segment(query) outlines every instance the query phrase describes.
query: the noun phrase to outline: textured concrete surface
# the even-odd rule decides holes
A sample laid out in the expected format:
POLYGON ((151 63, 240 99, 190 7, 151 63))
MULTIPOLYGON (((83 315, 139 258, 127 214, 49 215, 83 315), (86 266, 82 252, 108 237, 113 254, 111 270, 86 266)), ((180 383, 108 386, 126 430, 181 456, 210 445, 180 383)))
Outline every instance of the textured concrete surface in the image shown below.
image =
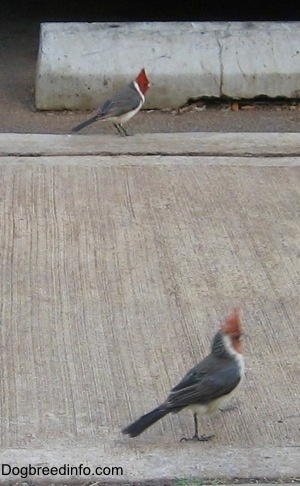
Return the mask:
MULTIPOLYGON (((237 157, 263 156, 261 159, 255 158, 247 160, 247 164, 278 165, 294 164, 298 165, 300 153, 300 133, 197 133, 141 134, 129 137, 121 137, 117 135, 54 135, 32 134, 0 134, 0 155, 17 155, 26 156, 39 155, 68 156, 79 155, 83 156, 90 155, 143 155, 143 158, 130 158, 128 164, 142 165, 150 160, 145 157, 156 155, 159 159, 149 159, 162 162, 161 156, 176 155, 182 157, 175 159, 171 157, 170 162, 174 164, 191 161, 190 156, 196 155, 221 157, 231 155, 234 159, 223 157, 224 164, 230 165, 239 163, 237 157)), ((105 159, 116 165, 123 164, 127 159, 115 157, 113 158, 105 159)), ((205 163, 219 163, 213 159, 205 158, 205 163)), ((202 159, 195 159, 201 163, 202 159)), ((244 159, 240 162, 244 165, 244 159)))
POLYGON ((84 109, 94 108, 105 101, 115 91, 135 78, 141 68, 146 67, 153 85, 146 100, 146 108, 173 108, 183 105, 190 99, 206 96, 215 97, 252 98, 256 96, 299 98, 300 53, 299 49, 300 31, 298 22, 275 23, 269 22, 160 22, 112 23, 54 23, 41 24, 40 42, 37 66, 35 97, 36 107, 43 110, 84 109))
MULTIPOLYGON (((300 176, 299 157, 285 157, 284 165, 270 165, 270 160, 279 160, 281 156, 221 157, 225 163, 210 163, 210 157, 198 156, 89 155, 31 156, 25 149, 24 154, 2 156, 0 166, 0 255, 1 381, 0 462, 20 467, 28 464, 59 467, 65 464, 90 467, 92 474, 96 466, 123 467, 123 477, 109 476, 108 480, 137 480, 169 478, 299 478, 300 413, 299 362, 299 321, 300 247, 299 224, 300 176), (236 304, 241 307, 245 332, 246 380, 235 402, 238 408, 201 421, 201 432, 217 434, 212 443, 179 444, 179 438, 192 432, 192 418, 189 412, 166 418, 134 440, 120 435, 121 427, 156 405, 185 372, 208 351, 210 340, 222 320, 236 304)), ((78 474, 72 481, 102 480, 107 478, 78 474)), ((66 481, 66 476, 52 476, 51 481, 66 481)), ((76 143, 86 138, 77 136, 76 143)), ((8 478, 1 475, 3 485, 8 478)))

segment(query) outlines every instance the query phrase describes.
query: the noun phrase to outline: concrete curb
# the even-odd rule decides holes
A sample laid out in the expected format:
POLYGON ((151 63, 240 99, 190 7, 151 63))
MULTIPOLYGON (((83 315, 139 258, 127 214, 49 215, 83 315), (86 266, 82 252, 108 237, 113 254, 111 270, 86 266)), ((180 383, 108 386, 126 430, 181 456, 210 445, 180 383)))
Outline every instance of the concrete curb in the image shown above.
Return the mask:
MULTIPOLYGON (((0 459, 2 464, 11 464, 11 457, 14 457, 14 464, 20 467, 31 464, 33 466, 41 465, 51 467, 66 464, 88 466, 92 472, 101 464, 112 465, 123 468, 123 477, 111 477, 104 478, 90 474, 74 477, 72 484, 74 484, 74 480, 87 485, 89 481, 95 480, 94 486, 99 482, 99 486, 104 483, 100 479, 109 479, 113 485, 115 480, 117 484, 125 484, 132 481, 140 481, 146 485, 159 480, 168 481, 177 479, 180 486, 180 478, 189 478, 191 482, 203 478, 213 478, 226 484, 230 478, 257 478, 263 478, 270 483, 276 483, 276 478, 299 478, 299 452, 296 448, 284 447, 271 447, 236 449, 232 447, 217 447, 196 452, 195 444, 185 448, 176 446, 169 449, 154 447, 142 447, 142 452, 136 447, 124 446, 120 440, 114 440, 115 445, 106 448, 100 443, 98 447, 83 447, 69 448, 57 446, 53 449, 44 448, 40 450, 28 448, 0 451, 0 459)), ((49 474, 46 479, 53 484, 68 483, 73 477, 68 475, 53 475, 49 474)), ((0 484, 6 485, 13 479, 12 475, 0 478, 0 484)), ((40 476, 31 476, 31 479, 44 479, 40 476)))
POLYGON ((0 134, 0 156, 53 156, 76 155, 122 155, 151 156, 211 156, 218 157, 222 156, 239 157, 259 157, 266 158, 274 157, 278 160, 278 164, 283 164, 281 157, 292 157, 300 159, 300 133, 230 133, 208 132, 189 133, 141 134, 129 137, 121 137, 117 135, 68 135, 36 134, 0 134))
POLYGON ((178 107, 189 99, 206 96, 211 97, 251 98, 258 96, 299 98, 300 48, 300 22, 275 23, 271 22, 189 22, 145 23, 43 23, 41 29, 36 81, 36 107, 41 110, 60 109, 90 109, 99 105, 116 90, 133 79, 141 67, 145 67, 153 84, 145 106, 149 108, 178 107))
MULTIPOLYGON (((235 449, 229 446, 226 448, 216 447, 212 449, 201 450, 201 462, 195 452, 195 447, 180 448, 176 445, 169 449, 154 447, 142 447, 142 453, 137 454, 139 447, 124 446, 121 441, 117 439, 115 447, 111 446, 106 452, 103 443, 96 447, 88 447, 88 449, 79 446, 75 448, 59 447, 40 450, 28 448, 16 449, 0 452, 1 464, 10 464, 12 455, 14 459, 14 464, 37 466, 41 464, 50 467, 66 464, 71 465, 78 465, 82 464, 94 472, 101 462, 123 468, 122 478, 114 477, 107 478, 113 483, 122 484, 134 481, 140 481, 146 484, 161 480, 175 480, 181 478, 188 478, 196 483, 197 478, 215 478, 221 482, 227 483, 229 478, 264 478, 270 482, 276 483, 276 478, 299 478, 299 468, 298 463, 299 453, 297 449, 286 447, 255 448, 235 449)), ((72 480, 72 476, 66 475, 53 475, 49 474, 46 479, 53 484, 61 483, 65 484, 72 480)), ((86 486, 93 479, 97 485, 96 477, 90 473, 85 476, 76 476, 78 483, 82 481, 86 486)), ((12 475, 0 478, 0 484, 6 485, 13 479, 12 475)), ((98 477, 100 486, 102 482, 103 477, 98 477)), ((39 479, 36 475, 30 479, 39 479)))

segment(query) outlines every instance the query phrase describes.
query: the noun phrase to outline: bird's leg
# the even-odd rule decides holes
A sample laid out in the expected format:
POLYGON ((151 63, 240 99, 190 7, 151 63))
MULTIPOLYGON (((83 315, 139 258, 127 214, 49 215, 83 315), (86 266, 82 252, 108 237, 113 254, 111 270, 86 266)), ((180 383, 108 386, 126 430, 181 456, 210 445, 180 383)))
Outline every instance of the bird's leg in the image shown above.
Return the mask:
POLYGON ((118 133, 122 136, 129 136, 129 134, 123 126, 122 124, 115 124, 114 122, 114 125, 118 131, 118 133))
POLYGON ((120 125, 114 123, 114 125, 120 135, 123 135, 123 133, 120 128, 120 125))
POLYGON ((123 126, 122 124, 119 124, 120 129, 122 129, 123 133, 125 136, 129 136, 129 134, 123 126))
POLYGON ((184 438, 186 437, 181 438, 180 442, 185 441, 207 441, 211 440, 214 436, 215 435, 203 435, 199 436, 198 429, 198 422, 197 415, 195 412, 193 416, 194 417, 195 435, 190 438, 184 438))

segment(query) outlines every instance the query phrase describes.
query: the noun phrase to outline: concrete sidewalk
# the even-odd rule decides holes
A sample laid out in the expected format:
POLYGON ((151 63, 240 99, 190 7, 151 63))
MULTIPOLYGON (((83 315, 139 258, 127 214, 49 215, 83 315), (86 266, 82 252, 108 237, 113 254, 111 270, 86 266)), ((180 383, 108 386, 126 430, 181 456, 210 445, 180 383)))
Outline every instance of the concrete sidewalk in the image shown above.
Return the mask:
POLYGON ((175 134, 176 139, 148 136, 127 138, 93 136, 31 136, 1 135, 0 182, 1 274, 0 279, 1 325, 1 436, 0 463, 18 467, 32 465, 58 468, 66 464, 91 468, 71 475, 34 476, 25 479, 16 474, 0 475, 0 483, 32 481, 36 484, 106 484, 156 480, 161 484, 188 485, 187 478, 213 478, 223 481, 273 479, 283 482, 300 481, 299 453, 300 442, 299 331, 300 240, 299 225, 300 175, 299 136, 279 139, 274 150, 275 134, 257 134, 251 139, 219 134, 218 154, 216 150, 216 134, 205 142, 205 155, 184 155, 187 138, 195 148, 199 141, 190 134, 175 134), (236 305, 240 306, 246 334, 245 349, 247 376, 240 394, 235 401, 238 408, 201 422, 201 432, 217 434, 211 443, 178 443, 181 436, 190 434, 193 426, 191 413, 186 412, 165 418, 136 439, 129 439, 119 434, 122 427, 157 404, 185 372, 208 351, 211 338, 221 322, 236 305), (147 155, 156 144, 165 148, 165 156, 147 155), (122 469, 107 469, 108 476, 92 474, 97 466, 122 469), (87 154, 87 146, 94 148, 99 155, 87 154), (111 148, 100 154, 100 142, 111 148), (247 152, 250 144, 256 155, 247 152), (263 152, 268 136, 270 144, 263 152))

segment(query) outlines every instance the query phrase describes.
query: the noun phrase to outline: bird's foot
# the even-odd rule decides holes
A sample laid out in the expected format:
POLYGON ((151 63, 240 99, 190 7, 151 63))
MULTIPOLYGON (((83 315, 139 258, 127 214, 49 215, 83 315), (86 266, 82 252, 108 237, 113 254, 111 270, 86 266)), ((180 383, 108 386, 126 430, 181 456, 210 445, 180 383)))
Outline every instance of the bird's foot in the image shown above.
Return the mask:
POLYGON ((200 435, 196 434, 195 435, 189 438, 184 437, 180 439, 180 442, 195 441, 199 441, 204 442, 209 441, 214 438, 214 435, 205 435, 205 434, 198 436, 200 435))

